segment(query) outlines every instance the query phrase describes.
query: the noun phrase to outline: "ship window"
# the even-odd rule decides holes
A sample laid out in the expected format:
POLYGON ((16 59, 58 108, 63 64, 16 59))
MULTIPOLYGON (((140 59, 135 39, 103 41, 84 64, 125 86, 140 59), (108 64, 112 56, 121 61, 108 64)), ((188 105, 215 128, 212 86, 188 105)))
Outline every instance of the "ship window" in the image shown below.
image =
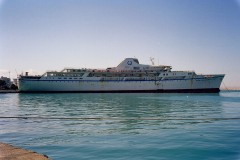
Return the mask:
POLYGON ((92 75, 93 74, 89 73, 88 77, 92 77, 92 75))
POLYGON ((141 68, 139 67, 133 67, 134 70, 139 70, 141 68))
POLYGON ((137 59, 133 59, 133 61, 137 63, 138 65, 139 63, 139 61, 137 59))

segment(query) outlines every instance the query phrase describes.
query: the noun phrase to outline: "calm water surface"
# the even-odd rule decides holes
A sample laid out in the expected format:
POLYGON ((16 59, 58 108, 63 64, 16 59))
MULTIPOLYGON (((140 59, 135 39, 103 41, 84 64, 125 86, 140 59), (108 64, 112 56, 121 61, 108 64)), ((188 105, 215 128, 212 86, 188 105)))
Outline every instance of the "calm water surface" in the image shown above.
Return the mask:
POLYGON ((235 92, 221 92, 218 94, 75 94, 0 94, 0 141, 33 150, 47 155, 53 159, 69 160, 76 159, 122 159, 143 160, 147 159, 154 160, 182 159, 186 160, 191 159, 198 160, 208 159, 217 160, 221 159, 234 160, 240 160, 240 92, 235 92))

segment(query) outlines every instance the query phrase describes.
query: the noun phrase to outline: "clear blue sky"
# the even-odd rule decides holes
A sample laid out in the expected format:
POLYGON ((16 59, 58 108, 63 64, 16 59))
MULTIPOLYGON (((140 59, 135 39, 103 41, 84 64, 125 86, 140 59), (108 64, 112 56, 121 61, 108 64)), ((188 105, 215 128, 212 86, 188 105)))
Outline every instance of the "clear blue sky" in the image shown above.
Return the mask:
POLYGON ((173 70, 194 70, 198 73, 226 73, 224 81, 227 87, 240 87, 240 5, 240 0, 0 0, 0 75, 7 76, 9 71, 12 78, 17 76, 15 70, 19 73, 29 71, 41 74, 47 70, 60 70, 65 67, 92 68, 104 68, 118 65, 126 57, 137 57, 141 63, 150 64, 149 57, 154 57, 157 64, 173 65, 173 70))

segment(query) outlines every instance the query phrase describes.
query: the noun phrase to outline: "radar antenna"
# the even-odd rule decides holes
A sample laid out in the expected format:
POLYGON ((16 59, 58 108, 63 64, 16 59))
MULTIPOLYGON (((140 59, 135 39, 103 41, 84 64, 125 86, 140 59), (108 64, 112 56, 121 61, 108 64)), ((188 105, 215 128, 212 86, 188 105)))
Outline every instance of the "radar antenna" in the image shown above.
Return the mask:
POLYGON ((150 57, 150 60, 153 66, 154 66, 154 58, 152 57, 150 57))
POLYGON ((15 70, 15 71, 17 75, 18 78, 19 75, 16 69, 15 70))

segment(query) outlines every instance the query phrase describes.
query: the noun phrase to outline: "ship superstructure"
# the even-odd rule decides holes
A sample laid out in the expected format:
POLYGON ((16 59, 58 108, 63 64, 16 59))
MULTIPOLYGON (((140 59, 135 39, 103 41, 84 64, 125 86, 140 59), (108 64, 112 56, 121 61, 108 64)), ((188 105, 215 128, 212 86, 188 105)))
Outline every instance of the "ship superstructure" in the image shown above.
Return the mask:
POLYGON ((205 75, 199 75, 192 71, 172 71, 172 66, 161 65, 157 65, 159 66, 140 64, 137 58, 126 58, 116 67, 112 67, 105 69, 91 69, 83 68, 79 69, 73 68, 66 68, 61 71, 50 71, 45 73, 41 76, 37 76, 21 75, 19 78, 19 91, 22 92, 99 92, 114 92, 118 93, 125 92, 218 92, 222 81, 224 77, 224 74, 205 75))

